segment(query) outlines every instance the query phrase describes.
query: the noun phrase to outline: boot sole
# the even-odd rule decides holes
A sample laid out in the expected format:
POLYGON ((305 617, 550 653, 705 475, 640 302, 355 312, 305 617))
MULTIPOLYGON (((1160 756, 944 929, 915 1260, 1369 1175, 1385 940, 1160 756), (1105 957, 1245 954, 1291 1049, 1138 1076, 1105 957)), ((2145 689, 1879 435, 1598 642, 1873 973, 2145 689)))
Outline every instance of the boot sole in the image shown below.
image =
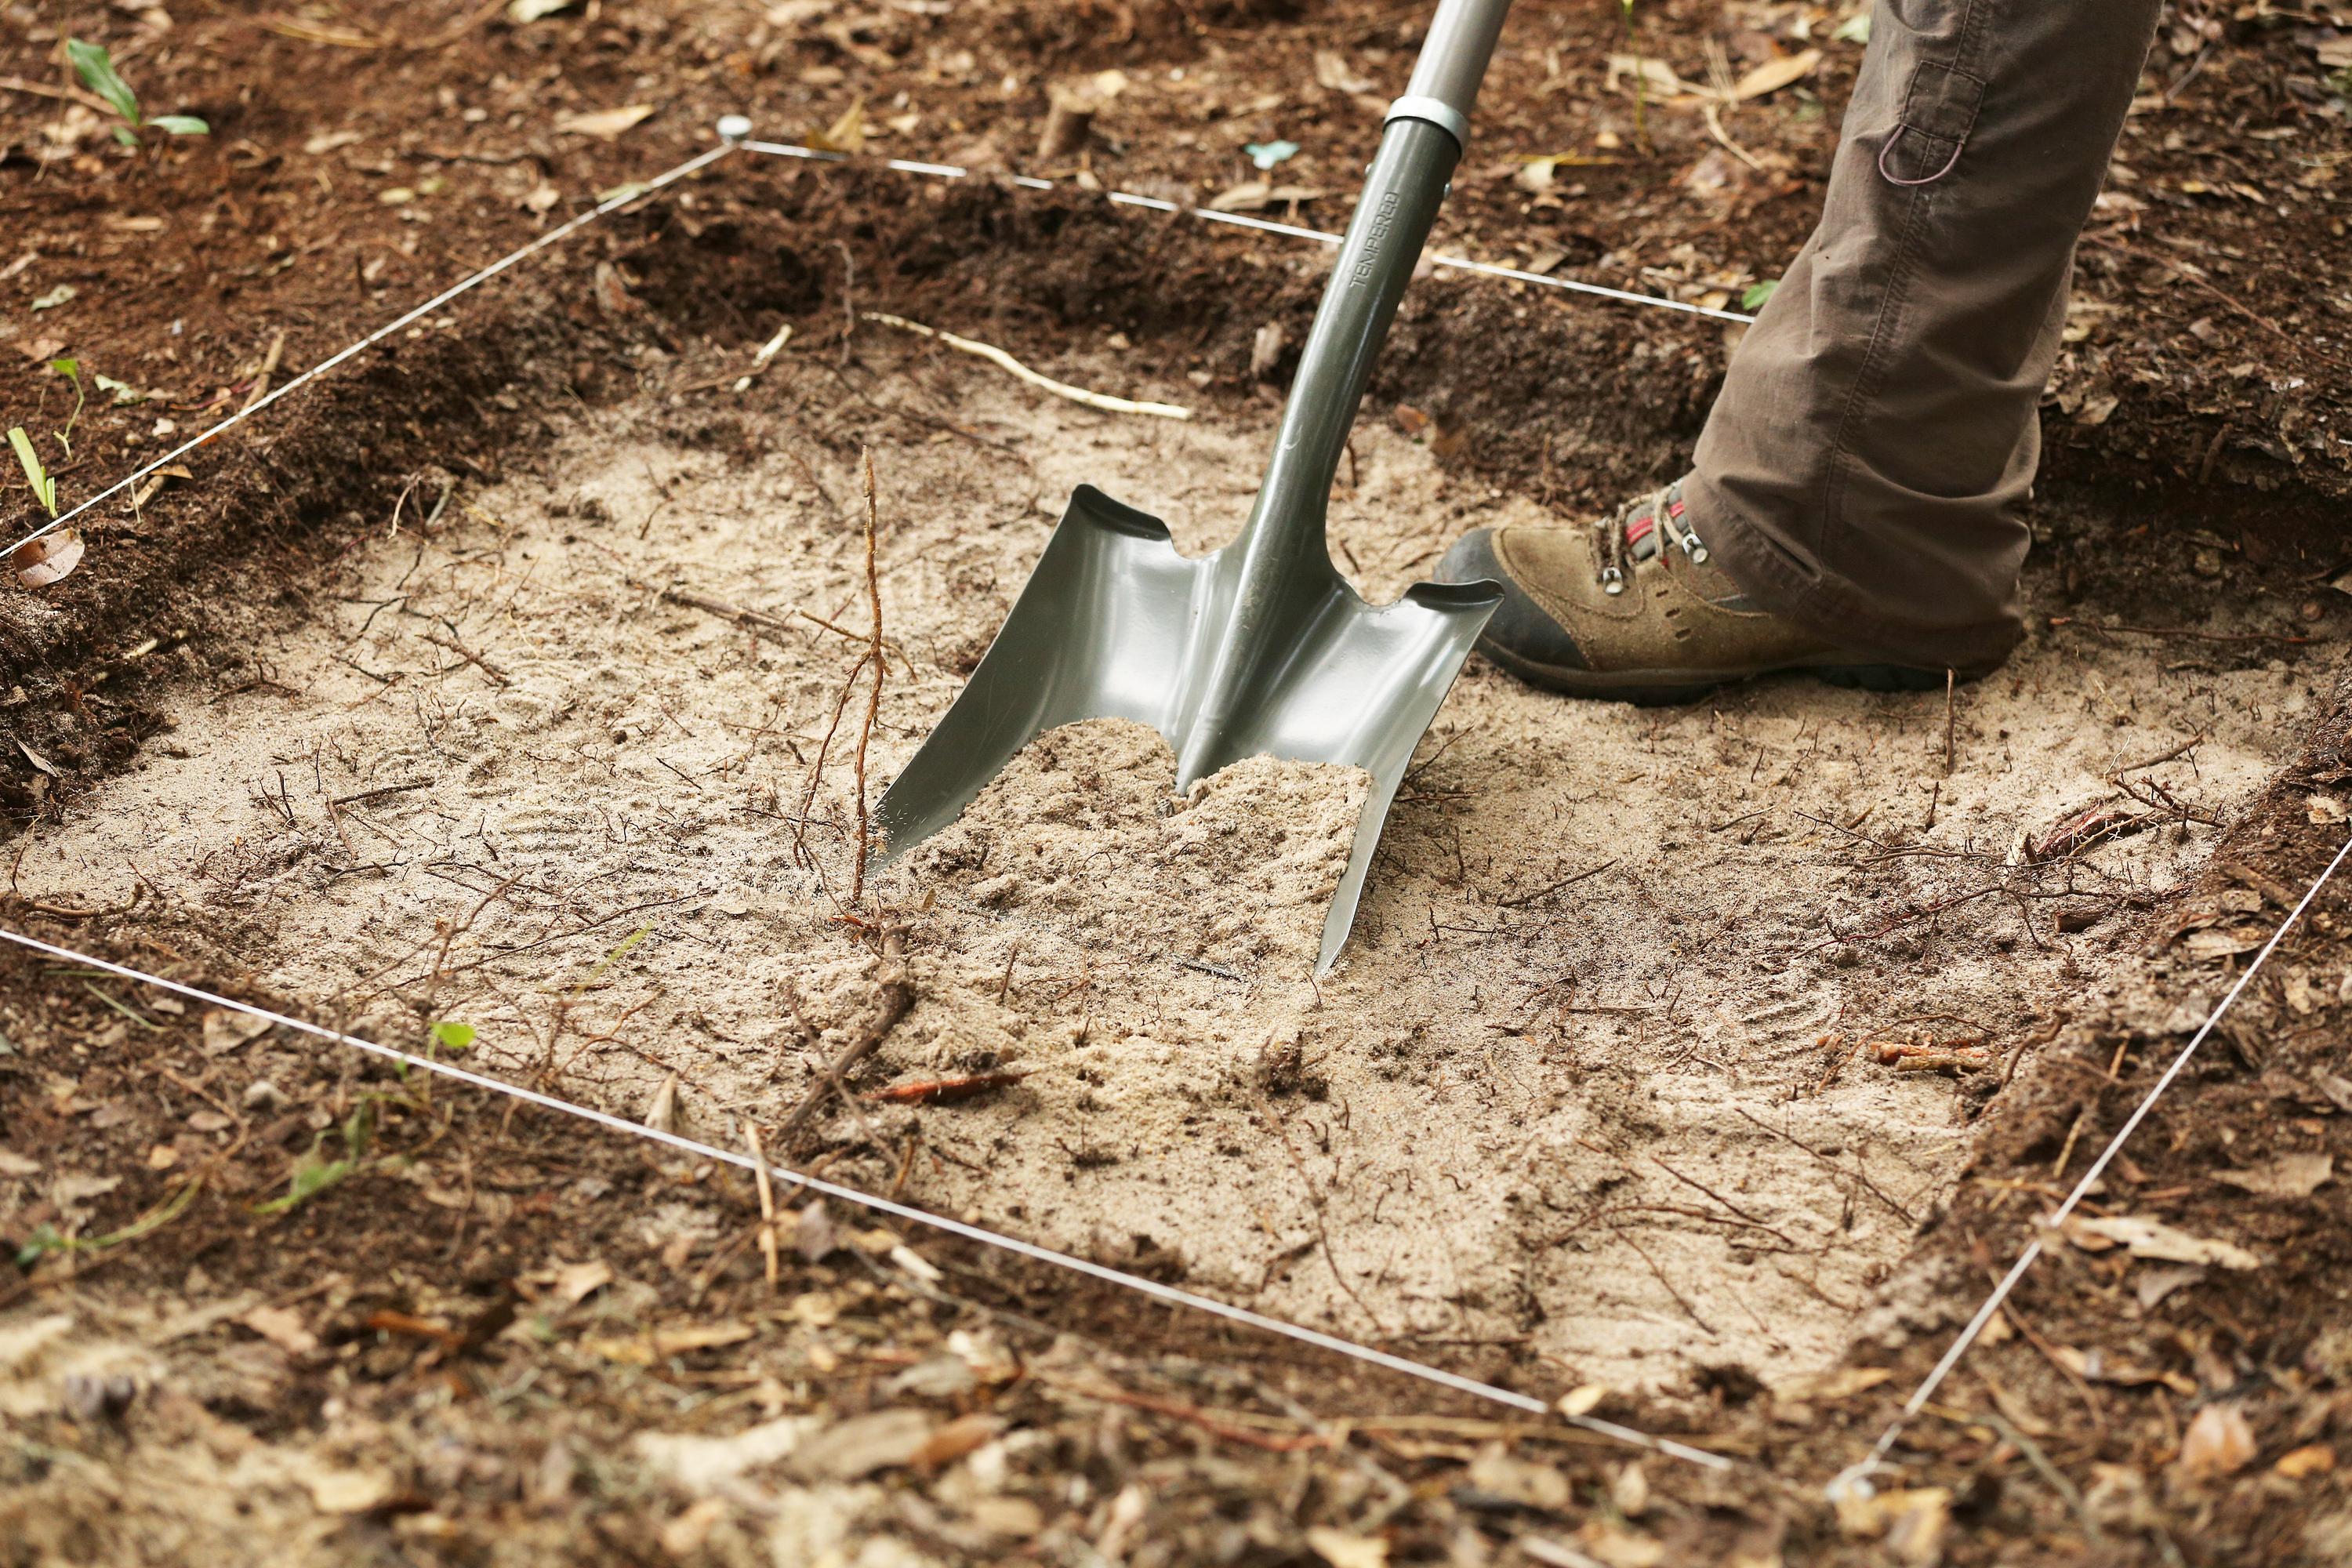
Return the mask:
POLYGON ((1640 707, 1680 706, 1696 701, 1726 688, 1775 675, 1802 675, 1839 688, 1880 692, 1916 692, 1937 689, 1946 684, 1946 673, 1887 664, 1792 664, 1755 670, 1706 673, 1669 670, 1636 670, 1601 672, 1549 665, 1482 642, 1476 650, 1504 670, 1530 684, 1568 696, 1622 701, 1640 707))

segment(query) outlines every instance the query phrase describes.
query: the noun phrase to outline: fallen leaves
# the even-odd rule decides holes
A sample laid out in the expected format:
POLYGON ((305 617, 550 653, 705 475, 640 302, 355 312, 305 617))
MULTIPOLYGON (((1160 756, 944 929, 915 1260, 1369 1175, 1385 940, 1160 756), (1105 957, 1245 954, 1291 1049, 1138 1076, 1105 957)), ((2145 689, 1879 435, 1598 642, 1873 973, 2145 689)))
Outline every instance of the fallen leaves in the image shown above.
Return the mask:
POLYGON ((2258 1195, 2298 1198, 2309 1195, 2334 1175, 2332 1155, 2325 1152, 2287 1153, 2248 1169, 2216 1171, 2214 1179, 2258 1195))
POLYGON ((2061 1229, 2066 1239, 2080 1250, 2097 1254, 2120 1246, 2133 1258, 2193 1265, 2212 1265, 2241 1271, 2259 1268, 2262 1261, 2252 1251, 2225 1241, 2199 1237, 2155 1220, 2140 1216, 2073 1217, 2066 1220, 2061 1229))
POLYGON ((655 113, 655 105, 639 103, 603 110, 566 112, 556 117, 555 127, 559 132, 584 135, 604 141, 614 141, 655 113))
POLYGON ((2179 1455, 2175 1464, 2176 1472, 2190 1484, 2203 1484, 2236 1473, 2254 1459, 2259 1448, 2243 1412, 2236 1404, 2206 1405, 2192 1419, 2182 1439, 2179 1455))
POLYGON ((1233 185, 1212 199, 1207 205, 1209 210, 1228 213, 1255 213, 1269 208, 1312 202, 1322 198, 1329 193, 1321 188, 1293 184, 1277 184, 1264 181, 1248 181, 1233 185))
POLYGON ((582 1342, 582 1347, 590 1353, 615 1363, 649 1366, 675 1356, 739 1343, 752 1338, 755 1331, 749 1323, 736 1321, 700 1325, 650 1329, 635 1334, 590 1337, 582 1342))
POLYGON ((78 567, 85 555, 85 542, 77 529, 60 528, 19 545, 8 559, 22 585, 28 588, 47 587, 63 580, 78 567))
POLYGON ((236 1318, 238 1323, 290 1355, 306 1355, 319 1349, 320 1340, 306 1326, 300 1313, 289 1306, 262 1305, 253 1308, 236 1318))

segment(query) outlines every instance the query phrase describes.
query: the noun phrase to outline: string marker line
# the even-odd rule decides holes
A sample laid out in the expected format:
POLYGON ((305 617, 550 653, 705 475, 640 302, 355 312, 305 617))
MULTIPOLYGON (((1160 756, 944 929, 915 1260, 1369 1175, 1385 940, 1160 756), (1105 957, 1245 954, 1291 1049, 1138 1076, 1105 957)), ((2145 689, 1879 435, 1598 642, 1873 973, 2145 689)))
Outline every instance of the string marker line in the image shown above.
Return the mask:
MULTIPOLYGON (((1754 315, 1451 256, 1430 257, 1433 266, 1741 324, 1753 323, 1754 315)), ((1337 247, 1344 237, 1339 234, 1121 191, 1102 193, 1109 203, 1317 242, 1337 247)), ((890 158, 871 159, 791 143, 743 139, 739 144, 747 152, 830 163, 864 163, 898 172, 940 179, 960 180, 972 177, 972 171, 959 165, 890 158)), ((1055 190, 1066 184, 1029 175, 1010 175, 1009 184, 1026 189, 1055 190)))
POLYGON ((1867 1456, 1833 1478, 1827 1489, 1829 1498, 1871 1495, 1870 1476, 1895 1468, 1885 1459, 1906 1425, 1919 1414, 2043 1251, 2043 1236, 2058 1230, 2088 1194, 2160 1098, 2172 1086, 2214 1027, 2261 970, 2352 851, 2352 839, 2348 837, 2232 985, 2148 1090, 2055 1211, 2040 1222, 2041 1234, 2032 1238, 1872 1447, 1867 1456))
MULTIPOLYGON (((1160 1300, 1535 1415, 1550 1417, 1601 1436, 1717 1470, 1733 1469, 1732 1461, 1717 1454, 1606 1420, 1560 1412, 1546 1401, 1067 1254, 769 1163, 764 1167, 769 1179, 1131 1290, 1160 1300)), ((747 1152, 723 1149, 425 1056, 421 1056, 0 927, 1 941, 279 1026, 686 1153, 758 1174, 763 1166, 747 1152)))
POLYGON ((25 534, 0 554, 0 560, 12 559, 22 547, 69 524, 97 506, 259 413, 284 397, 523 260, 557 243, 589 224, 735 152, 735 142, 726 141, 645 181, 626 184, 604 200, 466 278, 278 386, 64 513, 25 534))

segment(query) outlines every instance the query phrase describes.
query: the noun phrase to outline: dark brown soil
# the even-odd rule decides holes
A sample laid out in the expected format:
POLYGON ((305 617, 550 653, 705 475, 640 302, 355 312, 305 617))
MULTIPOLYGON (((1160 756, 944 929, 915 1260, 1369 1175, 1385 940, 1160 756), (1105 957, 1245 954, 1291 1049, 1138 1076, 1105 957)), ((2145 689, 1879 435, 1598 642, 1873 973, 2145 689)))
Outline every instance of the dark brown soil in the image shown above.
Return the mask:
MULTIPOLYGON (((682 1497, 571 1460, 723 1390, 780 1390, 761 1410, 858 1414, 956 1328, 1003 1336, 1036 1374, 914 1401, 942 1423, 971 1413, 1040 1436, 1006 1488, 1039 1510, 1038 1556, 1075 1558, 1137 1485, 1159 1561, 1311 1562, 1310 1527, 1385 1537, 1391 1561, 1479 1561, 1529 1534, 1605 1562, 1878 1562, 1887 1549, 1819 1490, 1866 1447, 1979 1300, 2252 954, 2197 934, 2273 929, 2342 843, 2352 724, 2341 694, 2200 882, 2147 915, 2145 984, 2126 1002, 2052 1020, 2059 1047, 1996 1094, 1962 1195, 1924 1226, 1907 1289, 1850 1360, 1892 1375, 1797 1403, 1731 1381, 1615 1415, 1759 1461, 1727 1481, 1649 1460, 1646 1508, 1627 1509, 1626 1454, 1557 1431, 1516 1441, 1564 1485, 1521 1496, 1471 1461, 1502 1430, 1349 1419, 1494 1413, 956 1247, 918 1246, 947 1276, 933 1288, 858 1247, 761 1279, 749 1183, 661 1162, 573 1125, 278 1040, 260 1059, 284 1106, 235 1104, 194 1016, 22 954, 0 957, 0 1145, 121 1182, 72 1217, 28 1192, 0 1220, 25 1262, 0 1273, 0 1330, 61 1310, 117 1325, 157 1298, 300 1303, 318 1344, 290 1351, 230 1324, 188 1337, 123 1413, 89 1405, 0 1416, 0 1562, 165 1561, 236 1538, 185 1477, 126 1506, 121 1480, 176 1447, 300 1443, 333 1404, 379 1415, 389 1494, 311 1535, 282 1517, 286 1562, 378 1552, 420 1561, 766 1561, 757 1529, 729 1518, 681 1550, 682 1497), (604 1259, 646 1321, 754 1322, 748 1339, 619 1372, 574 1342, 596 1311, 531 1275, 551 1258, 604 1259), (255 1210, 366 1101, 375 1164, 280 1215, 255 1210), (121 1245, 63 1254, 37 1244, 44 1225, 100 1237, 186 1193, 165 1224, 121 1245), (847 1302, 820 1356, 781 1327, 793 1301, 847 1302), (509 1310, 546 1316, 551 1350, 493 1336, 509 1310), (654 1210, 695 1219, 667 1240, 647 1235, 654 1210)), ((83 413, 58 483, 68 505, 189 433, 254 395, 278 338, 280 381, 610 187, 688 156, 726 110, 797 139, 850 109, 920 117, 878 150, 1026 170, 1050 80, 1113 67, 1129 74, 1085 161, 1104 185, 1213 195, 1248 175, 1241 145, 1282 135, 1307 147, 1280 177, 1329 190, 1303 216, 1335 226, 1378 118, 1316 78, 1319 50, 1393 91, 1423 9, 1300 4, 993 3, 949 10, 593 5, 534 23, 436 4, 248 6, 51 7, 0 40, 0 78, 61 87, 54 28, 107 41, 150 107, 203 113, 212 136, 123 155, 90 125, 51 135, 60 101, 0 86, 0 395, 9 423, 52 430, 71 405, 51 355, 164 396, 83 413), (638 101, 657 112, 611 143, 553 130, 557 115, 638 101)), ((1140 363, 1208 377, 1204 396, 1255 397, 1249 346, 1269 320, 1298 342, 1319 284, 1313 251, 1111 210, 1092 198, 737 158, 504 279, 189 459, 192 479, 92 521, 88 563, 59 588, 0 600, 0 710, 18 747, 0 760, 0 810, 19 828, 155 739, 163 682, 271 679, 253 630, 291 615, 420 477, 520 461, 546 406, 667 389, 712 447, 740 437, 697 392, 788 316, 821 358, 836 356, 845 300, 1000 342, 1041 366, 1122 332, 1140 363)), ((2346 1341, 2347 1177, 2284 1196, 2221 1180, 2295 1154, 2352 1160, 2350 883, 2333 882, 2119 1159, 2085 1213, 2147 1218, 2254 1249, 2260 1268, 2210 1270, 2146 1304, 2147 1262, 2057 1243, 1899 1449, 1907 1488, 1948 1488, 1943 1561, 2321 1562, 2352 1557, 2352 1343, 2346 1341), (2179 1451, 2206 1411, 2255 1445, 2227 1474, 2192 1479, 2179 1451)), ((2175 8, 2079 269, 2080 323, 2045 412, 2047 481, 2113 523, 2047 539, 2042 569, 2131 586, 2188 658, 2336 658, 2352 463, 2345 255, 2346 98, 2316 61, 2317 14, 2222 14, 2175 8), (2271 643, 2199 642, 2203 609, 2252 598, 2271 643)), ((1527 6, 1446 221, 1446 246, 1612 284, 1769 279, 1810 223, 1856 51, 1730 123, 1763 172, 1724 159, 1699 120, 1602 92, 1618 9, 1527 6), (1618 162, 1561 166, 1557 203, 1516 186, 1514 154, 1604 153, 1618 162)), ((1675 471, 1703 418, 1726 353, 1718 326, 1441 274, 1412 296, 1373 396, 1429 413, 1449 462, 1573 510, 1675 471)), ((1710 37, 1738 68, 1779 47, 1808 7, 1642 7, 1640 47, 1698 79, 1710 37)), ((15 904, 7 923, 231 990, 200 932, 112 950, 107 923, 15 904)), ((920 1512, 921 1471, 899 1471, 910 1542, 949 1561, 992 1552, 920 1512)), ((837 413, 856 366, 806 406, 813 438, 855 447, 837 413)), ((1453 1363, 1502 1381, 1543 1379, 1492 1347, 1453 1363)), ((32 517, 11 477, 9 536, 32 517)))

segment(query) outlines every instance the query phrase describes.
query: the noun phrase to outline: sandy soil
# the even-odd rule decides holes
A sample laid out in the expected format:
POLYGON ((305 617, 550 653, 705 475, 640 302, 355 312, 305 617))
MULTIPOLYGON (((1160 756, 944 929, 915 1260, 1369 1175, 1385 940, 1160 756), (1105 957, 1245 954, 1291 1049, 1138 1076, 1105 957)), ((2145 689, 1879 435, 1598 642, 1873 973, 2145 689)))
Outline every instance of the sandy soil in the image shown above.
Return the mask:
MULTIPOLYGON (((779 1124, 874 1010, 881 958, 859 921, 888 924, 919 999, 877 1055, 866 1086, 999 1071, 1027 1076, 952 1106, 862 1105, 793 1152, 846 1179, 1438 1360, 1528 1349, 1565 1380, 1661 1387, 1722 1367, 1776 1380, 1831 1361, 1966 1153, 1970 1119, 2007 1059, 2105 986, 2127 910, 2183 880, 2215 830, 2179 819, 2044 864, 2020 864, 2020 839, 2111 799, 2117 769, 2202 742, 2133 776, 2224 816, 2285 759, 2304 678, 2192 645, 2095 633, 2095 597, 1956 702, 1770 683, 1675 711, 1559 702, 1474 664, 1439 719, 1393 815, 1347 957, 1319 985, 1307 972, 1354 816, 1349 776, 1255 761, 1172 800, 1167 751, 1150 733, 1109 723, 1045 736, 965 818, 880 881, 881 909, 850 920, 858 693, 805 810, 809 776, 854 660, 864 625, 858 477, 789 409, 839 395, 824 369, 790 356, 727 419, 642 403, 564 422, 496 486, 461 485, 425 529, 440 476, 225 689, 189 692, 150 758, 34 837, 17 874, 28 898, 107 905, 145 888, 154 931, 215 944, 285 997, 415 1047, 436 1019, 474 1025, 478 1063, 633 1114, 671 1096, 689 1130, 732 1142, 736 1118, 779 1124), (1906 1071, 1879 1058, 1895 1046, 1959 1047, 1957 1071, 1906 1071), (745 627, 664 589, 793 618, 792 629, 745 627)), ((1188 553, 1221 543, 1242 518, 1272 416, 1175 423, 1104 416, 1038 396, 987 369, 866 338, 856 384, 932 426, 877 418, 882 598, 892 657, 866 772, 877 793, 945 706, 1011 601, 1069 488, 1083 479, 1167 518, 1188 553)), ((1339 563, 1375 600, 1393 596, 1465 526, 1528 516, 1531 502, 1450 482, 1429 450, 1371 410, 1332 524, 1339 563)), ((1097 384, 1183 402, 1106 351, 1097 384)))

